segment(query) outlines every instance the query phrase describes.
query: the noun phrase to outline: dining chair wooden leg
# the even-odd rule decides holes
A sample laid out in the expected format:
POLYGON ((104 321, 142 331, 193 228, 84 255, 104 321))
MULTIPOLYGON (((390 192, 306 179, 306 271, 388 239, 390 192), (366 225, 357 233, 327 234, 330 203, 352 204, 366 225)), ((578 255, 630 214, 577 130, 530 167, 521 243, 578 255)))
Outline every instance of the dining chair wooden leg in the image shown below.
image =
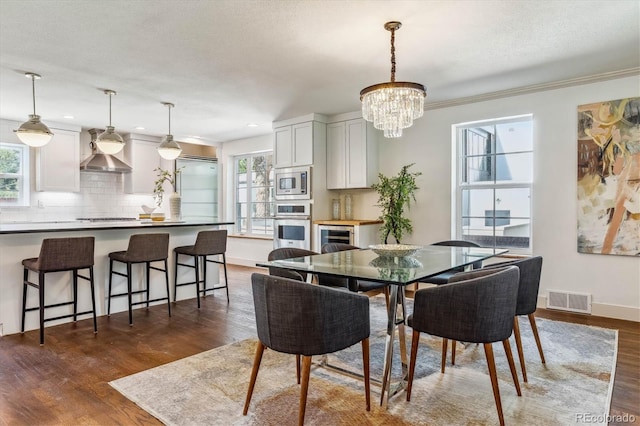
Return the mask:
POLYGON ((456 340, 452 340, 452 357, 451 355, 452 361, 452 365, 455 365, 456 347, 457 342, 456 340))
POLYGON ((508 339, 505 339, 503 342, 505 353, 507 357, 511 373, 518 396, 522 396, 519 381, 517 374, 513 357, 510 343, 508 339))
POLYGON ((389 291, 389 286, 385 287, 384 288, 385 301, 387 310, 389 309, 389 300, 390 296, 389 291))
POLYGON ((302 378, 299 409, 298 425, 303 426, 304 422, 305 413, 308 390, 309 384, 312 356, 302 356, 302 378))
POLYGON ((363 364, 363 370, 365 391, 366 403, 366 410, 370 411, 371 402, 370 401, 370 363, 369 342, 369 338, 365 338, 361 343, 362 348, 363 364))
POLYGON ((442 344, 442 348, 441 367, 441 373, 445 373, 445 369, 447 354, 448 339, 444 338, 443 339, 442 344))
POLYGON ((255 384, 256 380, 262 357, 265 347, 261 342, 258 342, 256 346, 256 350, 254 359, 250 381, 249 386, 247 393, 244 407, 243 411, 243 415, 247 414, 248 410, 255 384))
POLYGON ((516 344, 519 360, 523 376, 523 380, 526 384, 528 381, 527 376, 524 356, 519 325, 519 321, 517 316, 515 316, 513 326, 513 332, 516 344))
POLYGON ((296 354, 296 370, 297 380, 297 384, 300 384, 301 380, 300 381, 301 373, 300 369, 301 367, 301 356, 300 354, 296 354))
POLYGON ((498 383, 495 364, 494 356, 491 343, 484 343, 484 348, 486 357, 493 390, 494 398, 498 414, 500 425, 504 426, 505 423, 504 420, 498 383))
POLYGON ((542 363, 545 364, 545 360, 538 331, 536 323, 534 314, 532 313, 528 314, 529 322, 530 322, 533 333, 540 356, 542 363))
POLYGON ((409 373, 408 377, 406 401, 410 401, 411 394, 416 362, 418 345, 419 342, 420 332, 415 330, 413 332, 410 358, 409 373))

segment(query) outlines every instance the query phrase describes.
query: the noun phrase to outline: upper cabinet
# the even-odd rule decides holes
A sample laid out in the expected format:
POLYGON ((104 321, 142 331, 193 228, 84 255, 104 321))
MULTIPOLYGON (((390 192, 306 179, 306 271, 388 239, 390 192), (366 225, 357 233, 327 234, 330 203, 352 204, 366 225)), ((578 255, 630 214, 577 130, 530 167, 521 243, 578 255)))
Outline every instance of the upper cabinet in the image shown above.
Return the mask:
POLYGON ((124 148, 124 159, 132 168, 132 172, 124 174, 124 193, 153 194, 154 182, 157 178, 157 173, 156 168, 160 167, 173 170, 172 162, 164 160, 167 164, 165 166, 157 150, 160 141, 149 136, 131 134, 125 138, 126 144, 124 148))
POLYGON ((300 166, 313 164, 314 122, 308 122, 296 124, 275 128, 275 135, 274 146, 275 154, 274 167, 278 168, 300 166))
POLYGON ((367 188, 377 181, 378 170, 377 135, 372 125, 361 118, 327 124, 327 171, 326 175, 327 189, 342 189, 367 188))
POLYGON ((51 128, 54 135, 51 141, 46 145, 36 149, 36 191, 42 191, 71 192, 80 192, 80 130, 66 130, 55 128, 51 128))

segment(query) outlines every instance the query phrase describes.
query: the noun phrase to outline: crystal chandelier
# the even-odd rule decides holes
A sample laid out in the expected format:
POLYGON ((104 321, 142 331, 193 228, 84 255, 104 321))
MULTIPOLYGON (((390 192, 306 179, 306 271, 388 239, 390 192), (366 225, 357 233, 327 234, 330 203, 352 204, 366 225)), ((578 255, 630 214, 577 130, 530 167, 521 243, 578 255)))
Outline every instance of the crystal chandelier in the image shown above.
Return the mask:
POLYGON ((360 93, 363 118, 368 121, 373 122, 375 128, 384 131, 384 137, 389 138, 401 137, 403 129, 412 126, 413 120, 419 118, 423 115, 424 101, 426 94, 425 88, 422 84, 409 82, 395 82, 396 65, 395 58, 395 31, 401 27, 401 23, 396 21, 386 22, 384 28, 391 32, 391 81, 377 84, 364 88, 360 93))
POLYGON ((180 154, 182 150, 180 146, 177 142, 173 140, 173 136, 171 133, 171 108, 175 106, 174 104, 167 102, 162 102, 162 104, 168 107, 169 116, 168 123, 169 121, 168 133, 162 143, 158 146, 157 150, 160 156, 165 159, 169 160, 173 160, 177 158, 180 154))
POLYGON ((53 134, 47 126, 40 121, 40 116, 36 114, 35 91, 35 80, 41 78, 41 76, 32 72, 28 72, 24 75, 32 80, 33 114, 29 115, 29 120, 22 124, 19 129, 15 130, 16 134, 20 141, 29 146, 36 147, 40 147, 45 145, 52 139, 53 134))

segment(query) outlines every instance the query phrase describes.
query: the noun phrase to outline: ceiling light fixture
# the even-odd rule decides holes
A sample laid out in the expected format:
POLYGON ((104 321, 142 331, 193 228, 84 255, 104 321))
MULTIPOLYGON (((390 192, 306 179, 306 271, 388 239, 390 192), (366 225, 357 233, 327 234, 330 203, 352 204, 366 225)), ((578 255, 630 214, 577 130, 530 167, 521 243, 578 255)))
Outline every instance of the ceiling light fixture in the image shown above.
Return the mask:
POLYGON ((396 65, 395 56, 395 31, 401 27, 401 23, 396 21, 385 22, 384 28, 391 32, 391 82, 376 84, 362 89, 360 94, 363 118, 368 121, 373 122, 376 129, 383 130, 385 138, 396 138, 402 136, 402 129, 412 126, 413 120, 421 117, 424 112, 424 100, 426 96, 426 90, 422 84, 409 82, 395 82, 396 65))
POLYGON ((35 98, 35 80, 41 78, 41 76, 31 72, 24 73, 26 78, 31 78, 32 82, 33 114, 29 115, 29 120, 23 123, 15 132, 20 141, 29 146, 36 147, 40 147, 46 145, 51 140, 54 135, 46 125, 40 121, 40 116, 36 115, 35 98))
POLYGON ((161 144, 157 148, 159 155, 163 158, 169 160, 173 160, 177 158, 180 154, 182 150, 179 144, 173 140, 173 136, 171 133, 171 108, 175 106, 174 104, 167 102, 162 102, 162 104, 168 107, 168 111, 169 123, 168 133, 165 137, 161 144))
POLYGON ((109 124, 104 132, 99 135, 96 141, 98 147, 104 154, 115 154, 121 151, 125 144, 123 138, 117 133, 112 125, 111 106, 111 96, 117 94, 115 91, 107 89, 103 92, 109 96, 109 124))

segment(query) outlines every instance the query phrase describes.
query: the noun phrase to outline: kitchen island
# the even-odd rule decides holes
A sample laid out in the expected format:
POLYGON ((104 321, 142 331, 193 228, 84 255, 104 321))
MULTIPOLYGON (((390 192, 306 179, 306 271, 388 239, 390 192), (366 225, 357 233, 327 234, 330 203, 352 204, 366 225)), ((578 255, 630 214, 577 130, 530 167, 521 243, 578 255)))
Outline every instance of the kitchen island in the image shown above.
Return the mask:
MULTIPOLYGON (((20 333, 23 271, 22 259, 38 257, 42 239, 95 236, 94 267, 97 315, 106 315, 109 272, 108 253, 126 249, 130 235, 140 233, 170 233, 168 267, 171 287, 173 293, 173 247, 194 244, 198 231, 216 229, 234 222, 210 221, 149 222, 135 220, 131 221, 95 222, 80 220, 65 221, 0 223, 0 322, 2 334, 20 333)), ((47 273, 46 305, 72 300, 71 274, 67 272, 47 273)), ((163 274, 159 272, 151 272, 151 298, 162 297, 166 292, 163 274)), ((80 280, 78 288, 78 311, 90 309, 90 287, 80 280)), ((144 281, 144 267, 136 264, 133 269, 133 289, 142 288, 144 281)), ((127 311, 126 297, 111 299, 111 313, 127 311)), ((26 313, 25 331, 39 328, 38 313, 26 313)), ((126 278, 113 275, 113 293, 126 292, 126 278)), ((178 299, 195 298, 195 285, 178 288, 178 299)), ((217 265, 209 264, 208 287, 218 282, 219 277, 217 265)), ((46 317, 62 315, 70 312, 70 306, 47 309, 46 317)), ((193 270, 180 267, 179 282, 193 281, 193 270)), ((38 293, 32 289, 28 293, 27 306, 36 306, 38 293)), ((67 319, 45 323, 49 326, 72 321, 67 319)), ((214 292, 212 297, 227 297, 224 293, 214 292)), ((123 266, 116 263, 115 269, 123 266)))

